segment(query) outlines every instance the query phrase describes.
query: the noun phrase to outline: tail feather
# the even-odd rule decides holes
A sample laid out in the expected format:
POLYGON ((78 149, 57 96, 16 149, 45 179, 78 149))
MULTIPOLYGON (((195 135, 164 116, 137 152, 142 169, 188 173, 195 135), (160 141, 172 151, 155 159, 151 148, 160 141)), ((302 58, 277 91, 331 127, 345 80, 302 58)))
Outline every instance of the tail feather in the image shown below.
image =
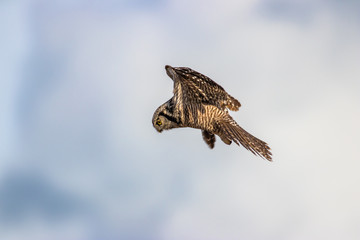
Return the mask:
POLYGON ((270 161, 272 161, 272 155, 270 151, 271 150, 267 143, 255 137, 246 131, 242 128, 233 120, 231 121, 224 121, 220 122, 220 128, 225 135, 231 140, 235 142, 238 145, 242 144, 241 145, 254 154, 264 158, 270 161))

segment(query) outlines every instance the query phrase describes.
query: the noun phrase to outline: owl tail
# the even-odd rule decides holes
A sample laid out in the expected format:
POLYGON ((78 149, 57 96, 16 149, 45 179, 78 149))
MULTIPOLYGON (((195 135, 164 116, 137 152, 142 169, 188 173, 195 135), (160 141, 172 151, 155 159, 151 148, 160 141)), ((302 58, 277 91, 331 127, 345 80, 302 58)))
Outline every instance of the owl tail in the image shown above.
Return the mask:
POLYGON ((240 144, 248 150, 252 152, 253 154, 258 155, 270 161, 272 161, 272 155, 270 151, 270 147, 267 144, 267 143, 255 137, 246 131, 242 128, 232 119, 229 119, 225 120, 218 123, 222 133, 227 136, 228 139, 234 141, 237 145, 241 145, 240 144))

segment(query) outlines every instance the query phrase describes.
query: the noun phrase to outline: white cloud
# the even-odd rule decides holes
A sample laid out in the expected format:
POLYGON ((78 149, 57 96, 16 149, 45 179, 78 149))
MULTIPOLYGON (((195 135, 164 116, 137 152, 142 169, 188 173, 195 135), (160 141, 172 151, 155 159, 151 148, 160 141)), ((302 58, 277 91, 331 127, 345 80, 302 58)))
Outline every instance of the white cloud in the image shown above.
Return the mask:
POLYGON ((94 211, 89 211, 90 221, 81 221, 75 235, 85 239, 97 233, 104 237, 124 237, 178 239, 271 239, 323 238, 335 239, 339 236, 356 237, 360 234, 353 222, 359 219, 358 204, 360 195, 355 184, 360 181, 356 173, 359 140, 357 123, 360 119, 358 89, 360 35, 353 20, 349 22, 328 6, 314 8, 315 14, 306 25, 283 18, 273 18, 258 13, 261 1, 226 2, 214 1, 185 2, 175 1, 154 8, 137 10, 133 5, 129 11, 117 7, 119 15, 98 11, 96 6, 54 9, 51 3, 39 4, 47 10, 46 21, 40 14, 34 23, 38 32, 32 33, 43 47, 41 67, 44 61, 54 67, 54 75, 39 75, 31 80, 36 92, 25 91, 28 97, 42 100, 29 105, 32 122, 22 128, 26 129, 27 160, 19 160, 24 166, 33 165, 62 187, 94 202, 94 211), (211 152, 203 142, 199 131, 184 129, 157 134, 151 126, 151 117, 155 108, 171 96, 172 81, 168 79, 163 68, 165 64, 189 66, 210 76, 224 87, 244 105, 234 116, 245 129, 269 142, 274 154, 274 163, 269 163, 234 145, 225 146, 219 139, 211 152))

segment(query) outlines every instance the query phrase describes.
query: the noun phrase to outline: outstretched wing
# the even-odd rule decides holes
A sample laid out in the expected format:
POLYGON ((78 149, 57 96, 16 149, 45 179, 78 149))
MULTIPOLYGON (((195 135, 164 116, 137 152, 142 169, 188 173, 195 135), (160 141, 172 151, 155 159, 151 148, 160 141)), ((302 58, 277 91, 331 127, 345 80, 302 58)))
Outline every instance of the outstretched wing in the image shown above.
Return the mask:
POLYGON ((253 136, 242 128, 228 115, 227 116, 216 121, 216 127, 218 132, 223 136, 224 136, 231 141, 234 141, 237 145, 241 145, 254 154, 262 157, 268 159, 266 160, 272 161, 272 155, 270 151, 270 148, 267 143, 253 136))
POLYGON ((169 77, 173 79, 174 83, 174 96, 186 102, 208 104, 216 106, 224 111, 227 108, 233 111, 237 111, 241 105, 238 100, 237 100, 230 95, 219 85, 208 77, 189 68, 183 67, 172 67, 166 64, 165 68, 169 77))

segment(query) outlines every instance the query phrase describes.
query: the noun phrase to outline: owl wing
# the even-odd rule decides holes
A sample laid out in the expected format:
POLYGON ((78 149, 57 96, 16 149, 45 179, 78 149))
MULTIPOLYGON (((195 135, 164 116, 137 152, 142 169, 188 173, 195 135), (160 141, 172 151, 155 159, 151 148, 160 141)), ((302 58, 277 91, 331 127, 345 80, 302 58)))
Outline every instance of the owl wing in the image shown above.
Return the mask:
POLYGON ((255 137, 246 131, 237 124, 231 117, 232 116, 227 115, 227 116, 217 120, 215 125, 218 133, 222 138, 226 138, 231 141, 234 141, 237 145, 241 145, 254 154, 262 157, 268 159, 266 160, 272 161, 272 155, 270 151, 270 148, 267 143, 255 137))
POLYGON ((183 67, 172 67, 167 65, 166 67, 167 74, 173 79, 174 83, 174 95, 179 99, 181 98, 182 101, 189 103, 198 103, 214 105, 223 110, 228 109, 233 111, 237 111, 241 105, 239 101, 230 95, 219 85, 208 77, 200 73, 189 68, 183 67))

